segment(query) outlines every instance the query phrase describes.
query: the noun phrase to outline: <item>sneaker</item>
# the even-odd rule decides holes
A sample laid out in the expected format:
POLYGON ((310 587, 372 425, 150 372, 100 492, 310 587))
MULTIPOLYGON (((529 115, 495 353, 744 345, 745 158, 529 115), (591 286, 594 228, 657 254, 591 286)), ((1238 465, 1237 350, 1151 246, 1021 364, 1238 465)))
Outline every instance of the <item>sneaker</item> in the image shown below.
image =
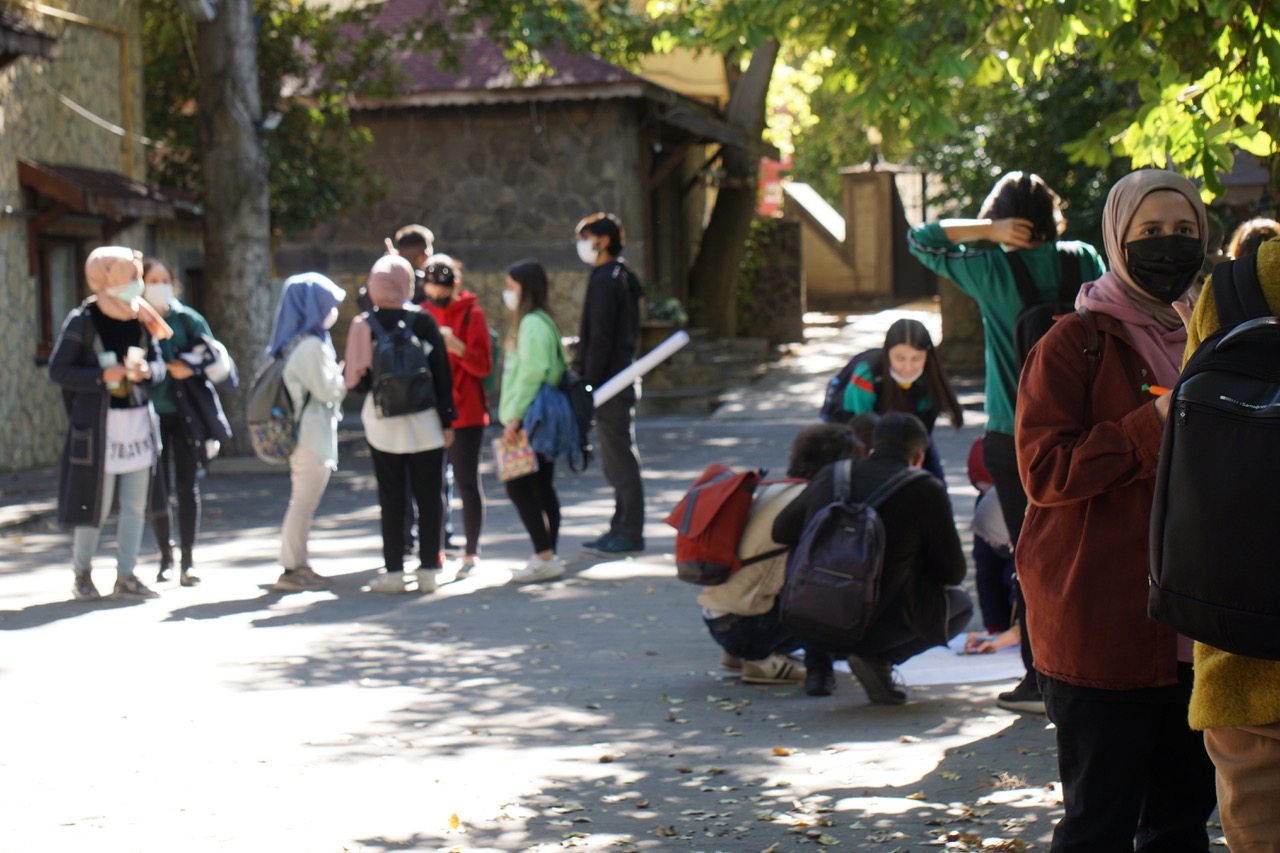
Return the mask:
POLYGON ((460 580, 466 579, 472 576, 478 565, 478 557, 475 555, 465 555, 455 573, 455 579, 460 580))
POLYGON ((377 593, 394 594, 408 593, 409 587, 406 578, 406 573, 402 571, 386 571, 372 579, 368 586, 369 591, 377 593))
POLYGON ((1034 673, 1028 673, 1013 690, 998 695, 996 703, 998 707, 1015 712, 1041 714, 1046 714, 1043 697, 1036 682, 1034 673))
POLYGON ((98 600, 102 597, 91 579, 91 571, 83 571, 81 572, 75 572, 73 591, 75 599, 80 600, 98 600))
POLYGON ((117 599, 140 600, 159 598, 159 594, 147 587, 135 575, 131 574, 126 576, 118 578, 114 586, 112 597, 117 599))
POLYGON ((907 701, 907 693, 904 685, 895 681, 893 667, 889 661, 879 657, 851 655, 848 660, 851 671, 865 690, 870 701, 876 704, 893 705, 901 705, 907 701))
POLYGON ((435 592, 438 586, 438 575, 440 571, 440 567, 420 567, 416 574, 417 592, 421 594, 426 594, 435 592))
POLYGON ((591 553, 603 556, 631 556, 642 554, 645 549, 644 540, 630 540, 619 536, 607 535, 589 546, 583 548, 591 553))
POLYGON ((172 570, 172 565, 161 565, 158 570, 156 578, 156 583, 164 583, 171 580, 172 570))
POLYGON ((808 696, 830 696, 834 691, 836 682, 833 670, 829 663, 825 666, 807 668, 805 680, 805 691, 808 696))
POLYGON ((326 589, 330 584, 329 579, 320 576, 309 568, 304 567, 294 570, 285 570, 272 586, 272 590, 284 592, 310 591, 326 589))
POLYGON ((610 534, 606 533, 592 540, 585 542, 581 545, 582 550, 591 552, 598 547, 607 539, 608 539, 610 534))
POLYGON ((743 683, 762 684, 794 684, 806 681, 806 669, 798 662, 784 654, 775 654, 758 661, 747 660, 742 663, 742 679, 743 683))
POLYGON ((564 565, 558 556, 554 555, 549 559, 544 560, 536 556, 523 568, 512 571, 512 583, 529 583, 553 580, 562 577, 565 571, 564 565))
POLYGON ((725 651, 722 654, 720 666, 724 669, 735 672, 741 672, 743 668, 743 660, 725 651))
POLYGON ((192 574, 190 566, 181 570, 180 577, 180 585, 186 587, 196 586, 201 582, 201 578, 192 574))

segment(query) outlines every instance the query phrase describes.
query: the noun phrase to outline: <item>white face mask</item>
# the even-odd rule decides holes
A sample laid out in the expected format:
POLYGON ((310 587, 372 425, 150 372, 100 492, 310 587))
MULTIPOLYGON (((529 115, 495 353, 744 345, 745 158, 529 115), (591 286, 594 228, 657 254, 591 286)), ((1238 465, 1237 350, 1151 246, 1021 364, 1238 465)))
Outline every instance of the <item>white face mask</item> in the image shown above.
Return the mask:
POLYGON ((335 324, 339 317, 339 310, 337 306, 334 306, 331 310, 323 322, 323 327, 326 329, 330 329, 335 324))
POLYGON ((139 279, 122 286, 105 290, 108 294, 124 303, 132 305, 137 299, 143 295, 144 289, 144 285, 143 280, 139 279))
POLYGON ((502 296, 504 304, 509 310, 514 312, 518 309, 520 301, 520 292, 513 290, 504 290, 502 296))
POLYGON ((594 265, 598 259, 599 255, 599 250, 592 247, 590 239, 581 238, 576 241, 577 252, 580 259, 585 263, 589 265, 594 265))
POLYGON ((901 386, 910 386, 923 375, 923 368, 912 375, 908 376, 901 375, 890 367, 889 372, 892 379, 901 386))
POLYGON ((146 301, 157 309, 162 310, 168 307, 169 302, 173 296, 173 287, 172 283, 157 282, 145 284, 143 296, 146 301))

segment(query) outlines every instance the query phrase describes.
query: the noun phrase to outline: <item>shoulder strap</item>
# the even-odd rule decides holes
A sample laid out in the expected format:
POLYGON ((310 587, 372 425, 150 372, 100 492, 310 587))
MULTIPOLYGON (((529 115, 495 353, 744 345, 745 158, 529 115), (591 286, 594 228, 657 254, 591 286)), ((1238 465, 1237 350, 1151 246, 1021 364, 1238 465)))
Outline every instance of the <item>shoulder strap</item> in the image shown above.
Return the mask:
POLYGON ((895 474, 880 485, 865 499, 860 502, 873 508, 877 508, 894 493, 906 484, 923 476, 933 476, 928 472, 920 468, 909 466, 895 474))
POLYGON ((1059 247, 1057 253, 1061 268, 1062 276, 1059 292, 1061 299, 1073 299, 1079 291, 1082 283, 1081 265, 1079 252, 1072 249, 1066 249, 1059 247))
POLYGON ((1017 252, 1007 252, 1005 257, 1009 264, 1024 307, 1029 307, 1044 301, 1040 295, 1031 276, 1030 271, 1025 262, 1017 252))
MULTIPOLYGON (((375 317, 375 312, 368 312, 367 323, 373 331, 374 336, 380 343, 385 344, 389 342, 390 338, 389 332, 386 329, 375 317)), ((403 321, 399 321, 399 325, 403 325, 403 321)))
POLYGON ((852 460, 847 458, 836 461, 833 470, 833 499, 843 502, 849 502, 851 498, 851 482, 852 460))
POLYGON ((1212 290, 1221 328, 1230 328, 1251 319, 1272 315, 1261 288, 1256 269, 1256 256, 1224 262, 1215 266, 1212 275, 1212 290))

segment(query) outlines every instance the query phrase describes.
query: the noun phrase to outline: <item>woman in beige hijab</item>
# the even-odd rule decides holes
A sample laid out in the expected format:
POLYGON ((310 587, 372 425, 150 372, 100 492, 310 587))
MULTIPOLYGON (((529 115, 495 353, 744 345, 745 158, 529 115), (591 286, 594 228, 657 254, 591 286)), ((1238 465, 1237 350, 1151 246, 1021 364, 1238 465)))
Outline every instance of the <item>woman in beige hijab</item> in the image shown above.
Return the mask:
POLYGON ((1055 830, 1052 851, 1083 851, 1208 851, 1206 822, 1215 805, 1213 770, 1199 735, 1188 728, 1187 713, 1191 687, 1191 643, 1147 617, 1147 550, 1156 467, 1170 395, 1155 396, 1144 387, 1176 384, 1187 334, 1180 315, 1201 272, 1207 232, 1205 208, 1191 182, 1167 170, 1143 170, 1122 178, 1110 191, 1103 214, 1104 239, 1111 271, 1082 287, 1075 306, 1085 311, 1060 318, 1031 352, 1019 381, 1015 425, 1018 464, 1030 505, 1017 543, 1016 566, 1027 604, 1025 625, 1036 647, 1035 664, 1049 719, 1055 723, 1065 813, 1055 830))
POLYGON ((85 277, 92 295, 68 315, 50 360, 50 378, 68 393, 69 426, 60 470, 58 520, 73 531, 74 594, 77 599, 95 600, 101 597, 91 577, 91 561, 97 549, 100 533, 115 497, 120 503, 116 553, 117 576, 112 596, 121 599, 142 599, 158 597, 134 573, 146 515, 147 502, 159 455, 158 421, 147 392, 152 384, 164 378, 166 369, 156 342, 173 332, 143 299, 141 254, 125 247, 105 247, 94 250, 85 263, 85 277))

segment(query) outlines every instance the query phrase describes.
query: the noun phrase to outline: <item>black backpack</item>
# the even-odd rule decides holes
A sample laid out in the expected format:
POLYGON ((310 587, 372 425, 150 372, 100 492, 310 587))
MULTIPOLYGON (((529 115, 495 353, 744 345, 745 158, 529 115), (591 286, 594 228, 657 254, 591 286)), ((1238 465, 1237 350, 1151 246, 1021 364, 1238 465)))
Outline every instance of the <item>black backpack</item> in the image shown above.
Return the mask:
POLYGON ((872 349, 854 356, 835 377, 828 382, 823 404, 820 411, 820 421, 848 424, 855 417, 854 413, 844 410, 843 405, 844 394, 853 374, 858 366, 867 361, 881 356, 881 349, 872 349))
POLYGON ((1273 316, 1259 283, 1253 256, 1215 266, 1211 284, 1221 327, 1201 343, 1185 366, 1175 388, 1158 463, 1149 541, 1149 616, 1182 634, 1229 653, 1280 661, 1280 586, 1277 565, 1280 550, 1273 525, 1280 510, 1280 318, 1273 316))
POLYGON ((1081 286, 1081 266, 1078 252, 1059 245, 1056 250, 1062 273, 1056 298, 1045 300, 1036 286, 1029 269, 1017 252, 1006 253, 1005 257, 1009 263, 1024 307, 1015 318, 1013 329, 1016 369, 1010 394, 1011 400, 1016 398, 1016 384, 1031 348, 1040 340, 1053 324, 1056 317, 1075 312, 1075 300, 1081 286))
POLYGON ((833 650, 849 650, 861 639, 874 618, 880 597, 886 535, 877 508, 901 487, 918 478, 933 476, 919 468, 909 467, 891 476, 862 501, 852 501, 851 481, 852 461, 846 458, 833 466, 833 500, 811 517, 787 562, 786 579, 779 601, 781 621, 799 637, 833 650))
MULTIPOLYGON (((374 338, 372 362, 372 392, 375 409, 379 417, 388 417, 415 413, 434 408, 437 403, 429 358, 422 342, 402 318, 391 330, 385 329, 372 312, 366 315, 366 322, 372 330, 374 338)), ((412 320, 414 312, 409 312, 408 319, 412 320)))

